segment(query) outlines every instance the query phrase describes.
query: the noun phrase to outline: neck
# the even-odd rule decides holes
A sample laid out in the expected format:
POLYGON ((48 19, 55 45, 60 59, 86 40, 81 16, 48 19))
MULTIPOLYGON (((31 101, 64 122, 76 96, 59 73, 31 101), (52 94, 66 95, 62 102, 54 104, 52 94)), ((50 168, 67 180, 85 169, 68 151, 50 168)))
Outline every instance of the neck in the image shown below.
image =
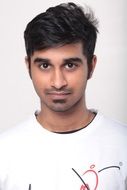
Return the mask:
POLYGON ((43 105, 42 107, 43 107, 37 117, 38 122, 45 128, 50 131, 57 132, 65 132, 79 129, 89 124, 92 120, 94 116, 94 114, 86 108, 86 107, 85 103, 82 103, 82 104, 72 110, 71 110, 64 112, 55 112, 48 109, 43 105))

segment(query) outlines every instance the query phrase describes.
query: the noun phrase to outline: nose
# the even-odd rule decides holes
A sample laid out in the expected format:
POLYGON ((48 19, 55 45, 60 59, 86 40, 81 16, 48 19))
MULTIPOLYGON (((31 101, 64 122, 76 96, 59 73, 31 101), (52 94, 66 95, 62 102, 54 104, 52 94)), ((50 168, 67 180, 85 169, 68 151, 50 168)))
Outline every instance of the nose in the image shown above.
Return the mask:
POLYGON ((58 89, 62 89, 62 88, 67 86, 67 82, 66 78, 63 73, 62 71, 58 70, 54 71, 54 72, 51 79, 51 86, 54 87, 54 88, 60 90, 58 89))

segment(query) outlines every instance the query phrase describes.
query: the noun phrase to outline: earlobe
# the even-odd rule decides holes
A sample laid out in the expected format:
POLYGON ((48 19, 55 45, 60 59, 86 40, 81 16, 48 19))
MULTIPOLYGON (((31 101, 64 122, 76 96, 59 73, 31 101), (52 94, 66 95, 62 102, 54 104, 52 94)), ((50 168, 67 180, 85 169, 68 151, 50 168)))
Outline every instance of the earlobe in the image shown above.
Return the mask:
POLYGON ((25 63, 28 70, 29 68, 28 57, 26 55, 25 59, 25 63))
POLYGON ((97 58, 96 55, 93 55, 92 61, 89 66, 88 71, 88 79, 92 78, 93 73, 97 62, 97 58))
POLYGON ((31 66, 29 58, 26 56, 25 59, 26 66, 30 77, 31 79, 31 66))

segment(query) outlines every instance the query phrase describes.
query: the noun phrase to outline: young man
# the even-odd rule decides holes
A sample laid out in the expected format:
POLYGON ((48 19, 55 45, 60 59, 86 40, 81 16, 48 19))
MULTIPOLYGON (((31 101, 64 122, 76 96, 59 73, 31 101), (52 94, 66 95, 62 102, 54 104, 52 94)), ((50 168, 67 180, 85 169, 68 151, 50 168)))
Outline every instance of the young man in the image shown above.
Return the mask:
POLYGON ((67 3, 50 8, 45 12, 34 18, 27 26, 24 35, 27 55, 26 60, 27 67, 32 81, 36 91, 40 99, 41 110, 20 125, 1 135, 0 140, 0 190, 92 190, 127 190, 127 127, 119 124, 105 117, 100 113, 94 110, 89 110, 86 105, 85 98, 85 91, 88 79, 90 79, 94 70, 96 63, 96 57, 94 54, 94 50, 96 42, 97 32, 97 22, 92 12, 86 13, 78 6, 73 3, 67 3))

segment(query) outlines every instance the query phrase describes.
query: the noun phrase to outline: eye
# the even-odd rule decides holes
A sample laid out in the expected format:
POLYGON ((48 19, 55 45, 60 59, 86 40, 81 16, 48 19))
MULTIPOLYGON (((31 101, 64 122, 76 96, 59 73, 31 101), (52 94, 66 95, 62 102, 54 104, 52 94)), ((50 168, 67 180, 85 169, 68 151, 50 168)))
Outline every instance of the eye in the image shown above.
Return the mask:
POLYGON ((73 63, 67 63, 65 66, 66 69, 71 70, 76 68, 77 66, 77 64, 73 63))
POLYGON ((38 66, 43 70, 46 70, 50 68, 50 65, 47 63, 42 63, 38 66))

